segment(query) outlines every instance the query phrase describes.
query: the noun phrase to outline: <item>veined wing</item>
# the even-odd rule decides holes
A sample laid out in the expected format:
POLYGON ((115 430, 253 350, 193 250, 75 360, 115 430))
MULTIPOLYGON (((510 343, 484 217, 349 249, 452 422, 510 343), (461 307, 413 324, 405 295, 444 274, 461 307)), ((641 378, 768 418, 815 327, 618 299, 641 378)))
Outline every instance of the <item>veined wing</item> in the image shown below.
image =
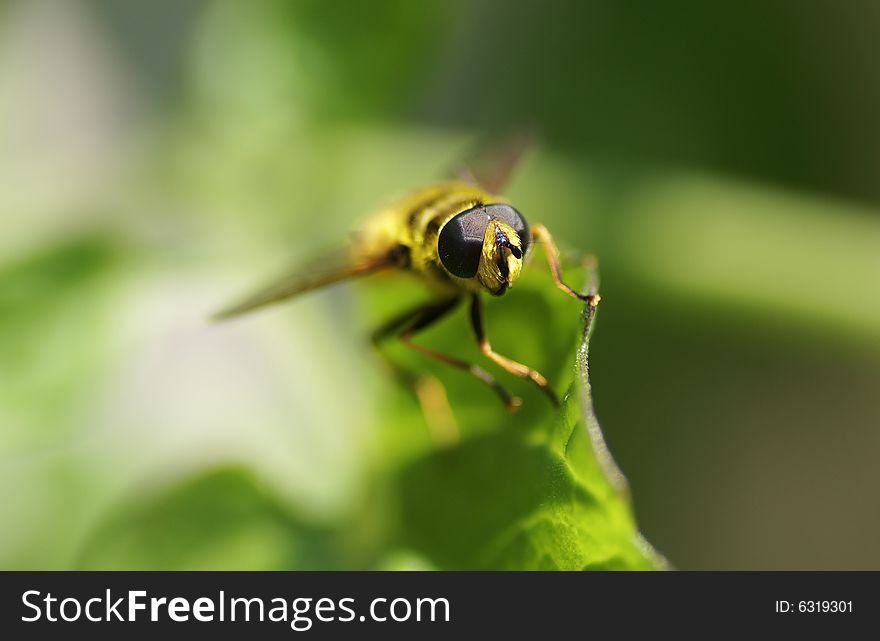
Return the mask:
POLYGON ((534 146, 535 136, 529 131, 517 131, 503 136, 486 139, 467 154, 454 173, 455 177, 475 185, 493 194, 497 194, 502 191, 522 158, 529 149, 534 146))
POLYGON ((356 259, 352 258, 348 251, 339 251, 326 254, 311 262, 290 271, 238 302, 214 314, 213 319, 222 320, 241 315, 338 282, 370 274, 396 265, 393 255, 356 259))

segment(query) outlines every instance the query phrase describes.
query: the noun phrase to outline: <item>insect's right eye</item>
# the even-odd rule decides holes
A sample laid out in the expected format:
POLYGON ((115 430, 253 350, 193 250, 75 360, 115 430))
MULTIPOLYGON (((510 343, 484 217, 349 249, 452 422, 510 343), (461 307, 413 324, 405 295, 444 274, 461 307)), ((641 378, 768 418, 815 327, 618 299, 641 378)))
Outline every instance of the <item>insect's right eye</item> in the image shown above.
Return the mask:
POLYGON ((447 222, 441 230, 438 239, 438 255, 443 266, 452 274, 461 278, 473 278, 477 273, 482 251, 483 240, 489 220, 487 213, 481 208, 475 208, 458 214, 447 222))

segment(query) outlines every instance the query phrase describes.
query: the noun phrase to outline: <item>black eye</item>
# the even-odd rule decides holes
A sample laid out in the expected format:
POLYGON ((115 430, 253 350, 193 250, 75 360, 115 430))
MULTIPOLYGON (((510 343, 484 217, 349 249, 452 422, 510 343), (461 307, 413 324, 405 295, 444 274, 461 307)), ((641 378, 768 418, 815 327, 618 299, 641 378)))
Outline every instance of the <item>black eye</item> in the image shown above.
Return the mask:
POLYGON ((441 230, 438 239, 438 253, 443 266, 452 274, 461 278, 471 278, 475 276, 478 270, 482 249, 483 240, 489 220, 489 216, 483 207, 477 207, 458 214, 447 222, 441 230))
POLYGON ((507 224, 515 230, 520 238, 522 254, 525 255, 528 250, 530 239, 530 232, 529 227, 522 215, 515 209, 509 205, 505 204, 494 204, 485 207, 486 212, 491 218, 500 220, 507 224))

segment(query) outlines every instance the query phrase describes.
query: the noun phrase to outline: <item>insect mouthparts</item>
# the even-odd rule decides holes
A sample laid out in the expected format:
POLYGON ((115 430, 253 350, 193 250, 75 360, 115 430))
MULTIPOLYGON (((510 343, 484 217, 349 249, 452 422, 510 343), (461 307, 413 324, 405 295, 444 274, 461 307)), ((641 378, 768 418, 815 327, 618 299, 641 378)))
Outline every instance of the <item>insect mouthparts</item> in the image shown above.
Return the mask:
POLYGON ((518 259, 522 259, 522 252, 519 247, 511 243, 508 237, 500 230, 495 228, 496 244, 499 247, 505 247, 509 249, 514 257, 518 259))

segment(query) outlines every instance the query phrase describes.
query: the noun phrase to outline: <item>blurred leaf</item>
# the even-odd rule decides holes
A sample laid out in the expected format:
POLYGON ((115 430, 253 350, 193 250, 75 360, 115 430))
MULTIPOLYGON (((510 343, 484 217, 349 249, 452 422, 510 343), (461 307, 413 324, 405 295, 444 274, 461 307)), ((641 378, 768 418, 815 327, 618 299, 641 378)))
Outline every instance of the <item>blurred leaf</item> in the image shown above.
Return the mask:
POLYGON ((629 279, 671 301, 715 307, 746 317, 765 316, 767 326, 783 321, 787 334, 794 325, 845 336, 876 345, 880 334, 880 298, 875 295, 880 269, 880 220, 874 210, 841 201, 763 187, 705 175, 668 172, 632 185, 619 210, 614 212, 613 246, 603 255, 618 265, 629 279))
POLYGON ((250 112, 264 122, 251 122, 253 128, 275 127, 307 118, 311 124, 361 118, 387 118, 410 114, 431 88, 432 70, 441 61, 447 26, 456 18, 454 3, 411 3, 388 0, 344 6, 313 0, 303 0, 293 3, 275 0, 259 3, 218 2, 208 6, 195 39, 196 46, 193 52, 196 93, 209 113, 250 112))
MULTIPOLYGON (((395 441, 408 430, 410 450, 397 450, 402 459, 395 481, 400 503, 400 544, 442 569, 651 569, 664 564, 636 530, 624 480, 605 448, 593 411, 587 374, 587 349, 594 313, 587 309, 580 324, 576 304, 553 288, 547 273, 525 277, 504 301, 505 324, 489 321, 490 332, 498 323, 492 346, 544 371, 567 389, 561 410, 555 412, 541 395, 524 386, 515 388, 527 401, 516 415, 507 416, 485 388, 456 372, 435 371, 448 386, 450 401, 461 423, 463 441, 448 450, 427 444, 425 422, 415 402, 400 401, 397 416, 388 429, 395 441), (540 319, 540 327, 529 326, 534 319, 540 319)), ((422 343, 451 354, 461 355, 464 328, 450 320, 441 341, 436 334, 422 343)), ((498 374, 506 385, 512 382, 498 374)))
POLYGON ((79 564, 80 569, 177 570, 260 570, 329 568, 338 556, 327 549, 333 539, 298 522, 287 510, 283 503, 247 471, 237 467, 221 467, 204 473, 151 496, 126 500, 123 507, 96 530, 86 545, 79 564))
POLYGON ((89 384, 93 382, 108 348, 107 336, 102 330, 107 322, 109 273, 120 266, 118 251, 105 237, 88 236, 70 240, 60 245, 44 249, 19 261, 0 266, 0 359, 3 369, 14 374, 0 377, 0 420, 5 425, 0 434, 0 445, 5 452, 22 449, 70 435, 75 410, 89 384))
POLYGON ((430 88, 431 70, 440 58, 448 27, 455 19, 456 3, 411 3, 387 0, 365 4, 357 3, 344 7, 316 0, 309 0, 293 4, 282 2, 279 7, 286 15, 292 38, 309 62, 320 64, 321 78, 315 79, 316 95, 323 99, 318 115, 325 118, 329 114, 349 115, 378 114, 384 117, 410 113, 420 94, 430 88), (303 49, 303 45, 310 45, 311 49, 303 49))

